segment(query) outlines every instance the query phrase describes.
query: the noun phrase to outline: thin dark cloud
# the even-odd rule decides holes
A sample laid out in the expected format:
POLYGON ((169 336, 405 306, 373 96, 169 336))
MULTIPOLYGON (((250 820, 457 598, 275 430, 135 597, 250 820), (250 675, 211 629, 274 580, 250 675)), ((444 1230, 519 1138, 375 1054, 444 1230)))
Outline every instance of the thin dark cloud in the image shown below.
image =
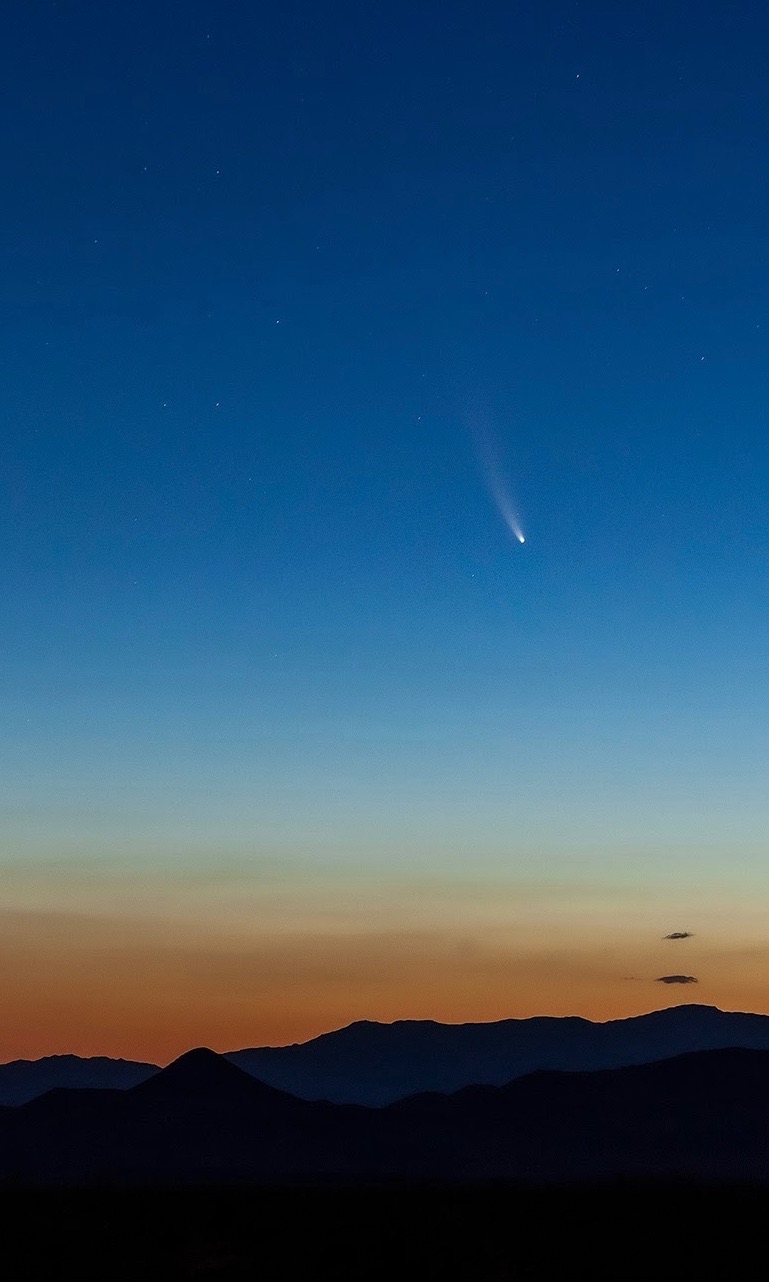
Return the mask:
POLYGON ((668 975, 659 977, 654 981, 666 984, 693 984, 698 983, 698 979, 692 976, 691 975, 668 975))
POLYGON ((663 937, 666 940, 678 940, 687 939, 693 937, 693 932, 685 931, 675 931, 663 937))

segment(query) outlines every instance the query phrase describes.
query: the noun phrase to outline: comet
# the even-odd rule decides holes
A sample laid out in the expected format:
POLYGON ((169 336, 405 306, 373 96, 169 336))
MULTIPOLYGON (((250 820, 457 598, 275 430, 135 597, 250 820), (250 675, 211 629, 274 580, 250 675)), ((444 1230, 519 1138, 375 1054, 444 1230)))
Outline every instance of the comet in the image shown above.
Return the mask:
POLYGON ((475 424, 474 429, 481 468, 488 491, 503 521, 519 544, 524 545, 526 540, 512 495, 512 488, 500 462, 498 445, 487 425, 475 424))

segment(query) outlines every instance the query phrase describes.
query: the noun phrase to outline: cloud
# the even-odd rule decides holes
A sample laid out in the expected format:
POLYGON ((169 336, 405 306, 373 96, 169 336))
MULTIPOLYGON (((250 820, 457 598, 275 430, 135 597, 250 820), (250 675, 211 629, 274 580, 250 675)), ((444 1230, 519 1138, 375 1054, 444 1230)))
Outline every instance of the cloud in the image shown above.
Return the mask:
POLYGON ((687 939, 693 937, 693 932, 685 931, 675 931, 663 937, 666 940, 676 940, 687 939))
POLYGON ((658 977, 654 981, 666 984, 687 984, 698 983, 697 978, 692 976, 677 974, 679 975, 669 975, 658 977))

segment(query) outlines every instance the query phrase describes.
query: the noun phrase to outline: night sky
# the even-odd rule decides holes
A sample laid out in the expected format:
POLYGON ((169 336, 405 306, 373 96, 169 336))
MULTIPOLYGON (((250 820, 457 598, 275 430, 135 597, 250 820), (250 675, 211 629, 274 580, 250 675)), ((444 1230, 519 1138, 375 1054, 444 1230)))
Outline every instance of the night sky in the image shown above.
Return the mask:
POLYGON ((612 1018, 687 1000, 769 1012, 769 669, 769 97, 765 3, 603 2, 232 0, 6 0, 2 44, 2 507, 0 511, 0 963, 4 977, 0 1059, 68 1051, 166 1059, 199 1041, 220 1049, 304 1039, 357 1018, 470 1020, 553 1013, 612 1018))

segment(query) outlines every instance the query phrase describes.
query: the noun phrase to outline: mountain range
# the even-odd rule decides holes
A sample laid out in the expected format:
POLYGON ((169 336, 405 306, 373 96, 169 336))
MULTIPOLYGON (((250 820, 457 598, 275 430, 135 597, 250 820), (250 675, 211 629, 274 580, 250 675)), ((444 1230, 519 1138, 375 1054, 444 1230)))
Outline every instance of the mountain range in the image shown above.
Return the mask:
POLYGON ((215 1052, 199 1047, 130 1089, 55 1089, 21 1106, 0 1108, 0 1180, 6 1186, 36 1187, 233 1185, 238 1184, 428 1182, 562 1184, 648 1177, 769 1184, 769 1051, 738 1049, 693 1052, 651 1064, 590 1072, 538 1071, 501 1086, 472 1086, 451 1094, 425 1093, 379 1108, 303 1100, 261 1082, 215 1052))
POLYGON ((726 1012, 708 1005, 686 1004, 635 1017, 598 1023, 577 1017, 543 1017, 452 1025, 428 1021, 400 1021, 390 1024, 362 1021, 299 1045, 236 1051, 227 1055, 232 1062, 266 1082, 304 1098, 380 1106, 423 1091, 452 1092, 469 1085, 500 1085, 541 1069, 588 1071, 647 1063, 688 1052, 734 1047, 769 1050, 769 1016, 726 1012))
MULTIPOLYGON (((578 1017, 513 1019, 495 1022, 450 1025, 429 1021, 398 1021, 389 1025, 364 1020, 297 1045, 245 1049, 228 1053, 226 1059, 262 1082, 300 1098, 380 1107, 420 1092, 453 1092, 470 1085, 500 1085, 539 1070, 592 1071, 649 1063, 690 1052, 732 1048, 769 1050, 769 1016, 722 1011, 711 1006, 690 1003, 626 1019, 597 1023, 578 1017)), ((157 1064, 65 1055, 0 1065, 0 1105, 20 1105, 56 1087, 128 1089, 159 1073, 157 1064)))

